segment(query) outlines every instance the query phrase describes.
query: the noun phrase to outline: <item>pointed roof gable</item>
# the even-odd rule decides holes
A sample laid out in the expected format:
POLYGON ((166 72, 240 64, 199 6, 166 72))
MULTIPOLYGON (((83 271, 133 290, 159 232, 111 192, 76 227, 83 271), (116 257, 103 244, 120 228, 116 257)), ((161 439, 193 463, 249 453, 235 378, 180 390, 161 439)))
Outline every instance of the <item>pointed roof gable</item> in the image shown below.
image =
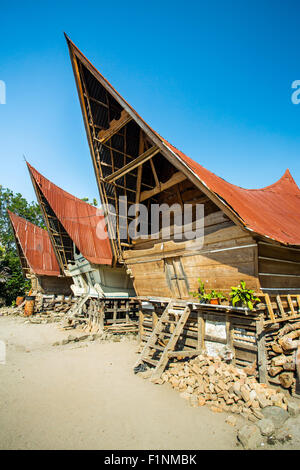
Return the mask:
POLYGON ((97 208, 81 200, 60 188, 46 178, 27 162, 29 171, 37 186, 48 202, 56 216, 82 255, 89 261, 94 264, 112 265, 112 254, 109 240, 106 233, 105 221, 104 217, 97 208), (99 238, 100 233, 103 239, 99 238))
POLYGON ((47 231, 41 228, 19 216, 9 211, 8 212, 17 244, 22 253, 19 255, 23 255, 29 268, 37 275, 58 276, 60 275, 60 269, 47 231))
POLYGON ((75 58, 86 67, 93 76, 122 107, 161 150, 162 154, 176 167, 185 173, 192 181, 197 183, 200 189, 206 194, 237 223, 256 234, 286 245, 300 246, 300 191, 288 169, 281 179, 272 185, 261 189, 245 189, 232 184, 217 176, 184 154, 168 142, 150 127, 88 60, 68 37, 66 36, 83 114, 89 141, 91 149, 93 145, 93 138, 89 133, 88 124, 88 118, 90 110, 85 108, 80 91, 80 85, 76 68, 75 58))

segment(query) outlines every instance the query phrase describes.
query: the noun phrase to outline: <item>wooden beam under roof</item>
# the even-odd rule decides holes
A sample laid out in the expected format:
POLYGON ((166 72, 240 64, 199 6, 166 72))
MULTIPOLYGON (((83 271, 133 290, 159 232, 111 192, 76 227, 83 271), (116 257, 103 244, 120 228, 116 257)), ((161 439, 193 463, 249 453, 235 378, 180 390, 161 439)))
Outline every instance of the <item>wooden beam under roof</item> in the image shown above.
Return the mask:
POLYGON ((110 122, 110 126, 109 129, 99 131, 98 135, 98 139, 101 143, 105 143, 106 142, 123 127, 130 121, 132 120, 132 118, 124 109, 121 113, 121 115, 119 120, 115 120, 115 119, 110 122))
POLYGON ((104 182, 111 183, 112 183, 137 167, 141 165, 153 157, 158 153, 160 152, 160 149, 156 146, 154 146, 149 149, 139 156, 134 160, 130 162, 122 168, 116 171, 104 179, 104 182))
POLYGON ((143 191, 141 194, 140 198, 140 202, 150 198, 155 195, 161 192, 166 190, 175 185, 178 184, 186 179, 186 177, 183 173, 179 172, 175 172, 169 180, 163 183, 160 183, 159 186, 158 186, 151 190, 143 191))

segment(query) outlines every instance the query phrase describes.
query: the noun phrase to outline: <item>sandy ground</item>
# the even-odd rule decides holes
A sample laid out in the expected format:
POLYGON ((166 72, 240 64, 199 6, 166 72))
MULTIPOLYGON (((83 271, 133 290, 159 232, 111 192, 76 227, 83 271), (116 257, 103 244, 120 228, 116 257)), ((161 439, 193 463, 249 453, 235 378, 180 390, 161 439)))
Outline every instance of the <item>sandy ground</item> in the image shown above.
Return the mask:
POLYGON ((114 342, 91 342, 73 343, 63 346, 52 346, 53 342, 66 338, 70 332, 61 331, 57 324, 30 324, 24 322, 24 318, 0 317, 0 340, 5 341, 7 348, 6 365, 0 364, 0 449, 154 449, 236 449, 236 429, 225 422, 226 414, 215 414, 206 407, 192 408, 168 385, 158 386, 133 374, 132 367, 136 360, 137 345, 134 341, 114 342))

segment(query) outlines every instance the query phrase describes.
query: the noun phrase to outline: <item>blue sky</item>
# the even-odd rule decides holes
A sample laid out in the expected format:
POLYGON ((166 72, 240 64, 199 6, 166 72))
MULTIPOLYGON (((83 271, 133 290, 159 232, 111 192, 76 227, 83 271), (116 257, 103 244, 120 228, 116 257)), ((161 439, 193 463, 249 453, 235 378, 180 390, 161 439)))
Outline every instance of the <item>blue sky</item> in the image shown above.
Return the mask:
POLYGON ((0 13, 0 79, 6 82, 7 103, 0 106, 0 132, 1 184, 21 193, 30 200, 35 198, 22 154, 41 172, 58 185, 79 197, 99 198, 70 61, 63 30, 99 70, 150 125, 179 149, 226 180, 244 187, 257 188, 272 184, 289 168, 300 186, 300 105, 291 104, 292 82, 300 78, 300 57, 299 2, 286 0, 259 1, 255 0, 199 1, 92 1, 53 1, 2 2, 0 13))

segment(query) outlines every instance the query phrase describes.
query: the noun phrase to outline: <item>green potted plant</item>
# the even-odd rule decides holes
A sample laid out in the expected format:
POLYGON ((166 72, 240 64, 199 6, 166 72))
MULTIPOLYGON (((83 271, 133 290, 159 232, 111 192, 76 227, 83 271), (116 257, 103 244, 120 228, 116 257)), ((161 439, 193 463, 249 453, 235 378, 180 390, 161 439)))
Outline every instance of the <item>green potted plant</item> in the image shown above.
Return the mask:
POLYGON ((200 303, 203 301, 206 294, 205 293, 205 289, 204 284, 201 280, 200 278, 197 279, 199 286, 196 292, 194 291, 189 293, 194 297, 196 297, 198 298, 200 303))
POLYGON ((197 292, 190 292, 190 294, 194 297, 198 297, 200 303, 208 303, 212 304, 219 305, 222 300, 226 300, 226 298, 223 293, 217 291, 213 289, 210 293, 206 293, 205 290, 204 282, 199 278, 198 277, 198 282, 199 286, 197 292))
POLYGON ((212 289, 210 293, 204 295, 208 303, 215 305, 219 305, 220 304, 222 300, 226 300, 226 299, 225 295, 221 292, 215 291, 217 290, 212 289))
POLYGON ((259 297, 255 297, 254 291, 246 288, 246 284, 245 281, 241 280, 239 286, 230 288, 232 289, 230 294, 232 306, 244 306, 251 310, 253 310, 255 303, 260 301, 259 297))

